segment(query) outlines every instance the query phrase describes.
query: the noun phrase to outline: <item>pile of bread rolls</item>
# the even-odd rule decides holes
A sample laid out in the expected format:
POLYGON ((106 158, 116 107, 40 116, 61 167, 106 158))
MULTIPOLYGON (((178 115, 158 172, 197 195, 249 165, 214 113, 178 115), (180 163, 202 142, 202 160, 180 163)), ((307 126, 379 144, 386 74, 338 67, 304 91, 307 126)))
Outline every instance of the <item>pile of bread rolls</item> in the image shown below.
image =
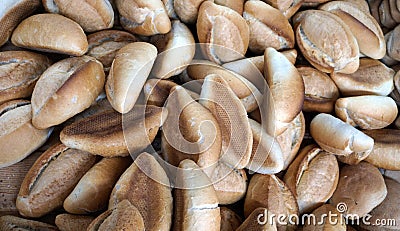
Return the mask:
POLYGON ((0 214, 0 230, 120 231, 125 230, 167 231, 172 230, 209 230, 213 231, 248 230, 266 231, 323 230, 400 230, 400 118, 397 113, 400 99, 400 0, 394 0, 153 0, 3 0, 0 4, 0 169, 19 163, 34 152, 42 152, 27 172, 15 201, 19 216, 0 214), (332 222, 326 214, 335 214, 340 221, 332 222), (317 222, 308 222, 311 216, 316 216, 317 222))

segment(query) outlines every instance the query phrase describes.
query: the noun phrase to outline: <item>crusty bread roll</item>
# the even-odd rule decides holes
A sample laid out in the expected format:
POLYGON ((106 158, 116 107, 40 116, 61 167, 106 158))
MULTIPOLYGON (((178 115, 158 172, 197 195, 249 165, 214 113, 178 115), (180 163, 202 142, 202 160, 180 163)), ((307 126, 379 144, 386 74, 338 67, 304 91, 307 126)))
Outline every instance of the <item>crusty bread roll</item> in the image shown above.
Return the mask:
POLYGON ((32 114, 32 108, 30 102, 25 100, 13 100, 0 105, 0 147, 2 147, 0 153, 0 168, 14 164, 25 158, 46 142, 52 131, 52 129, 48 129, 40 130, 34 127, 31 122, 32 114))
POLYGON ((244 11, 243 16, 246 20, 249 26, 250 31, 249 50, 257 54, 263 54, 266 48, 271 47, 277 50, 293 48, 295 41, 293 30, 286 17, 282 13, 282 12, 262 1, 247 1, 244 6, 244 11))
POLYGON ((63 214, 56 215, 55 222, 56 225, 60 231, 76 231, 81 229, 85 231, 90 224, 90 223, 96 218, 91 216, 75 215, 65 213, 63 214))
POLYGON ((40 76, 51 64, 50 60, 46 56, 39 54, 27 51, 6 51, 4 52, 0 52, 0 63, 2 64, 2 68, 0 70, 1 81, 0 88, 0 104, 9 100, 27 97, 31 95, 36 82, 40 76))
POLYGON ((125 158, 119 157, 113 158, 104 158, 94 165, 79 181, 73 190, 64 201, 63 206, 66 211, 73 214, 85 214, 99 211, 107 207, 109 198, 114 185, 122 174, 131 163, 130 161, 130 157, 125 158))
MULTIPOLYGON (((387 189, 383 177, 377 168, 366 162, 362 162, 356 165, 346 165, 340 169, 339 181, 336 190, 331 198, 330 203, 336 207, 340 203, 344 204, 347 209, 343 214, 349 214, 358 215, 358 217, 363 217, 382 202, 385 198, 387 194, 387 189)), ((349 219, 355 219, 350 217, 349 217, 349 219)))
POLYGON ((371 95, 380 95, 385 96, 389 94, 393 89, 393 80, 395 73, 391 68, 389 68, 382 63, 380 61, 368 58, 360 58, 360 65, 357 71, 351 74, 347 74, 339 73, 335 72, 330 75, 332 79, 335 83, 343 96, 371 95))
POLYGON ((309 148, 311 147, 306 147, 297 155, 296 159, 292 162, 284 176, 284 181, 294 194, 296 198, 300 214, 308 213, 322 205, 331 197, 336 188, 339 177, 339 166, 336 157, 332 154, 327 153, 317 147, 309 148))
POLYGON ((166 107, 169 113, 163 125, 161 146, 162 150, 162 155, 166 161, 177 167, 181 161, 185 159, 190 159, 196 162, 209 177, 211 175, 218 163, 220 157, 222 142, 222 133, 218 121, 210 111, 199 103, 195 101, 183 87, 178 86, 171 89, 171 92, 167 102, 166 107))
POLYGON ((280 135, 276 137, 277 142, 278 142, 281 149, 284 161, 283 170, 286 170, 289 165, 293 160, 296 156, 299 150, 301 144, 305 135, 306 125, 304 116, 301 111, 298 116, 293 120, 285 131, 280 135))
POLYGON ((400 61, 400 44, 399 40, 400 34, 400 27, 398 24, 392 31, 392 32, 388 38, 387 43, 387 55, 391 58, 397 61, 400 61))
POLYGON ((141 42, 134 42, 122 47, 117 53, 111 67, 107 80, 105 90, 106 88, 107 97, 115 110, 121 113, 126 113, 132 109, 137 100, 145 82, 150 73, 152 67, 157 55, 157 51, 156 47, 149 43, 141 42))
POLYGON ((290 63, 286 57, 272 48, 267 48, 264 55, 265 69, 264 74, 270 89, 273 105, 269 105, 268 115, 270 115, 267 121, 267 132, 272 136, 277 136, 283 133, 294 119, 300 112, 302 108, 304 100, 304 83, 302 77, 292 63, 290 63))
POLYGON ((334 108, 334 104, 336 100, 339 96, 339 89, 328 75, 314 68, 310 67, 297 67, 298 70, 303 79, 305 87, 305 97, 303 107, 304 112, 323 112, 328 113, 332 112, 334 108))
POLYGON ((88 50, 86 55, 91 56, 95 58, 102 63, 107 72, 111 66, 112 62, 113 61, 118 50, 130 43, 139 41, 139 39, 135 36, 130 33, 124 31, 116 30, 103 30, 98 32, 87 35, 88 45, 88 50))
POLYGON ((253 139, 250 124, 247 117, 247 112, 237 96, 233 92, 226 81, 221 77, 215 74, 210 74, 204 79, 199 102, 209 110, 210 110, 218 122, 221 130, 222 138, 222 143, 221 160, 237 169, 241 169, 247 166, 249 162, 252 150, 252 145, 253 139))
POLYGON ((357 126, 363 129, 380 129, 389 126, 396 119, 398 112, 397 106, 395 102, 392 98, 384 96, 379 96, 372 95, 368 96, 356 96, 352 97, 340 98, 336 101, 335 106, 335 110, 336 114, 340 119, 349 124, 353 126, 357 126))
POLYGON ((88 46, 87 38, 79 24, 66 17, 56 14, 38 14, 30 17, 21 22, 12 34, 11 40, 14 45, 22 47, 41 51, 65 54, 70 55, 80 56, 87 52, 88 46))
POLYGON ((35 127, 42 129, 60 124, 75 115, 83 111, 91 105, 102 91, 104 86, 105 76, 102 64, 94 58, 87 56, 83 56, 64 59, 54 64, 43 73, 36 84, 32 94, 32 122, 35 127))
POLYGON ((117 204, 126 199, 134 206, 138 209, 143 218, 145 230, 152 230, 169 231, 171 226, 173 205, 170 183, 167 175, 162 167, 153 156, 147 153, 142 153, 136 158, 134 162, 122 175, 115 185, 110 197, 109 205, 109 209, 114 208, 117 204))
POLYGON ((257 108, 260 101, 261 101, 262 95, 259 89, 250 81, 243 76, 240 75, 226 69, 214 63, 208 61, 200 60, 194 60, 187 68, 187 73, 192 79, 197 80, 203 80, 207 75, 212 74, 216 74, 223 78, 229 85, 229 86, 235 94, 240 100, 245 108, 247 112, 251 112, 257 108))
POLYGON ((2 6, 0 12, 0 47, 7 42, 12 33, 15 28, 23 19, 27 17, 32 13, 38 8, 42 5, 40 0, 2 0, 2 6))
POLYGON ((226 207, 220 207, 221 221, 221 226, 220 231, 234 231, 241 225, 242 221, 241 217, 235 213, 235 212, 230 209, 226 207))
POLYGON ((361 53, 365 55, 374 59, 380 59, 384 57, 386 50, 386 45, 383 34, 382 30, 378 23, 369 13, 362 10, 355 4, 350 2, 340 1, 333 1, 325 4, 319 7, 319 9, 330 12, 336 15, 343 20, 343 21, 350 29, 353 34, 357 40, 358 45, 361 53))
POLYGON ((193 24, 195 23, 197 19, 200 6, 205 0, 173 0, 173 6, 177 15, 182 22, 188 24, 193 24))
POLYGON ((315 220, 310 216, 305 222, 305 223, 303 227, 303 231, 322 231, 326 230, 343 231, 349 231, 351 230, 347 229, 346 222, 347 221, 340 212, 338 212, 337 208, 329 204, 325 204, 312 211, 312 215, 314 216, 315 220), (331 216, 330 220, 327 219, 329 219, 328 214, 332 215, 331 216))
POLYGON ((298 24, 294 23, 295 27, 296 39, 300 50, 306 59, 316 68, 321 71, 329 73, 336 71, 342 73, 353 73, 358 69, 359 63, 359 48, 357 41, 349 27, 337 16, 332 13, 320 10, 308 10, 300 12, 301 16, 297 18, 298 24), (342 52, 337 52, 339 50, 342 52))
POLYGON ((279 172, 283 169, 284 161, 284 157, 280 145, 277 140, 277 139, 269 135, 261 124, 256 121, 249 119, 249 121, 253 136, 253 140, 252 151, 249 163, 246 168, 254 172, 265 174, 275 174, 279 172))
POLYGON ((223 204, 232 204, 237 202, 242 199, 245 195, 247 187, 247 177, 246 173, 244 169, 236 169, 231 167, 223 162, 219 162, 217 166, 214 170, 210 177, 211 182, 212 182, 220 205, 223 204))
POLYGON ((298 206, 295 198, 293 194, 284 182, 280 180, 277 176, 271 175, 255 174, 251 179, 248 188, 244 204, 244 214, 247 218, 256 208, 262 207, 268 210, 270 214, 276 214, 273 220, 277 225, 277 230, 281 231, 286 230, 290 230, 294 231, 297 225, 289 222, 289 217, 294 216, 298 216, 298 206), (278 223, 277 215, 285 216, 279 221, 278 223), (287 225, 281 224, 286 222, 287 225))
POLYGON ((55 13, 63 15, 73 20, 79 24, 85 32, 90 32, 107 29, 112 27, 114 23, 114 12, 112 6, 108 0, 93 1, 87 0, 83 1, 77 0, 42 0, 44 8, 51 13, 55 13))
POLYGON ((136 105, 133 110, 123 116, 119 113, 111 109, 103 111, 73 123, 62 130, 60 134, 60 139, 66 146, 83 150, 100 155, 104 157, 126 156, 140 152, 153 142, 157 134, 160 127, 163 123, 167 115, 167 110, 159 107, 148 105, 149 106, 136 105))
POLYGON ((260 208, 255 209, 246 219, 236 230, 237 231, 246 231, 250 230, 255 231, 277 231, 277 226, 276 222, 270 220, 269 214, 267 209, 259 207, 260 208))
POLYGON ((241 15, 243 14, 244 4, 245 0, 214 0, 215 3, 219 5, 225 6, 234 10, 240 14, 241 15))
POLYGON ((191 32, 187 26, 178 20, 174 20, 172 23, 172 27, 170 32, 165 35, 159 35, 153 36, 149 41, 156 46, 159 54, 154 64, 151 75, 160 78, 165 79, 181 73, 189 65, 193 58, 195 54, 195 41, 193 36, 191 32))
POLYGON ((145 82, 143 89, 143 92, 145 96, 146 102, 146 104, 151 105, 159 106, 160 107, 164 106, 172 88, 179 85, 174 82, 169 80, 151 79, 150 79, 145 82))
POLYGON ((69 148, 62 144, 58 143, 50 148, 37 159, 28 172, 21 186, 16 202, 16 207, 21 215, 29 217, 40 217, 62 206, 64 200, 73 189, 83 175, 89 170, 96 160, 97 157, 87 152, 69 148))
POLYGON ((174 222, 173 231, 187 231, 191 230, 204 231, 219 231, 221 219, 220 214, 220 209, 218 206, 218 199, 214 189, 209 178, 199 167, 196 163, 187 159, 182 161, 179 165, 180 170, 177 175, 176 180, 183 187, 175 189, 175 201, 174 222))
POLYGON ((377 130, 373 130, 365 131, 365 133, 375 140, 374 147, 370 155, 364 160, 366 161, 376 166, 376 167, 385 169, 389 170, 400 171, 400 130, 394 129, 381 129, 377 130))
POLYGON ((200 7, 196 26, 199 42, 204 44, 200 47, 207 58, 212 61, 219 64, 236 60, 242 58, 246 52, 249 44, 249 27, 243 17, 235 11, 227 7, 218 5, 210 1, 204 1, 200 7))
POLYGON ((135 0, 131 1, 123 0, 115 0, 116 5, 120 16, 120 22, 124 29, 132 33, 147 36, 158 34, 164 34, 169 32, 171 28, 171 23, 163 3, 161 0, 135 0))
POLYGON ((370 137, 350 125, 331 115, 323 113, 319 113, 311 122, 310 127, 310 133, 313 138, 320 146, 323 150, 339 155, 349 155, 353 153, 357 155, 362 155, 366 157, 370 152, 373 148, 374 144, 374 140, 370 137))
POLYGON ((145 231, 144 221, 138 209, 127 200, 123 200, 114 207, 108 210, 101 214, 95 219, 92 222, 87 228, 87 231, 101 231, 106 230, 121 231, 145 231))
POLYGON ((58 231, 57 227, 42 222, 31 220, 9 215, 5 215, 0 217, 0 230, 4 231, 23 230, 31 230, 50 231, 58 231))
POLYGON ((178 18, 178 17, 175 11, 174 6, 174 2, 176 1, 172 0, 162 0, 162 1, 164 5, 168 15, 171 20, 179 19, 178 18))

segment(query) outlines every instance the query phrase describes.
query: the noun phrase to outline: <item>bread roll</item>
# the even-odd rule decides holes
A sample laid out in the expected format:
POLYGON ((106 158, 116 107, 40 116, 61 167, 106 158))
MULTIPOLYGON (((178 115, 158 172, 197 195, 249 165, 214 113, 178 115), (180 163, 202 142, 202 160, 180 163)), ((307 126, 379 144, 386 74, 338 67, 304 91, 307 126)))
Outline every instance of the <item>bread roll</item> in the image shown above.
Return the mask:
POLYGON ((210 60, 219 64, 236 60, 242 58, 246 52, 249 44, 249 27, 243 17, 235 11, 227 7, 217 5, 209 1, 204 1, 201 5, 199 10, 198 19, 196 24, 198 37, 200 43, 204 43, 201 48, 205 56, 210 60))
POLYGON ((249 49, 256 54, 260 54, 264 53, 265 49, 269 47, 275 48, 277 50, 293 48, 294 46, 294 33, 292 28, 285 16, 277 9, 261 1, 248 1, 245 3, 243 16, 249 25, 250 32, 249 49))
POLYGON ((142 153, 136 158, 134 162, 122 175, 115 185, 110 197, 109 205, 109 209, 114 208, 117 204, 126 199, 134 206, 138 209, 143 218, 145 230, 152 230, 169 231, 171 226, 172 216, 172 197, 169 179, 164 170, 154 157, 147 153, 142 153))
POLYGON ((81 56, 86 53, 88 46, 87 38, 79 24, 66 17, 56 14, 38 14, 30 17, 21 22, 12 34, 11 40, 14 45, 35 50, 56 53, 78 56, 81 56))
POLYGON ((198 13, 200 6, 205 0, 174 0, 173 2, 173 6, 177 15, 182 22, 188 24, 193 24, 197 21, 198 13))
POLYGON ((180 171, 177 175, 176 181, 180 183, 182 187, 175 190, 175 217, 173 231, 187 231, 191 230, 206 231, 219 231, 221 219, 220 214, 220 209, 218 206, 218 199, 210 180, 204 172, 191 160, 183 160, 179 165, 180 171))
POLYGON ((328 113, 332 112, 334 108, 334 104, 336 100, 339 96, 339 89, 328 75, 314 68, 310 67, 299 67, 297 69, 302 77, 304 82, 305 90, 305 97, 303 107, 303 111, 308 112, 323 112, 328 113))
POLYGON ((31 220, 9 215, 5 215, 0 217, 0 230, 4 231, 23 230, 31 230, 50 231, 58 231, 57 227, 42 222, 31 220))
POLYGON ((380 21, 383 26, 390 29, 396 27, 397 23, 396 22, 392 16, 390 10, 390 4, 388 0, 382 0, 379 5, 378 12, 380 21))
POLYGON ((389 68, 382 63, 380 61, 368 58, 360 58, 360 64, 359 69, 355 72, 351 74, 347 74, 339 73, 335 72, 331 74, 331 77, 339 89, 341 94, 344 96, 373 95, 380 95, 385 96, 389 94, 393 89, 393 80, 395 72, 390 68, 389 68))
MULTIPOLYGON (((385 198, 387 194, 387 189, 383 177, 377 168, 366 162, 362 162, 356 165, 347 165, 341 168, 338 185, 331 199, 331 204, 336 207, 340 203, 344 204, 347 209, 344 214, 358 215, 360 217, 364 216, 381 203, 385 198)), ((349 219, 356 219, 353 217, 349 217, 349 219)))
POLYGON ((85 32, 90 32, 107 29, 113 27, 114 21, 114 12, 112 6, 108 0, 93 1, 87 0, 83 1, 77 0, 42 0, 44 8, 49 12, 63 15, 73 20, 79 24, 85 32))
POLYGON ((145 94, 146 103, 149 105, 153 105, 161 107, 164 106, 172 88, 179 85, 174 82, 169 80, 152 79, 148 79, 150 80, 147 80, 143 88, 144 96, 145 94))
POLYGON ((277 230, 281 231, 286 230, 296 230, 296 224, 291 224, 288 220, 290 216, 299 216, 298 206, 295 197, 285 183, 278 178, 277 176, 273 175, 269 175, 255 174, 251 179, 249 185, 246 196, 244 204, 244 214, 247 218, 256 208, 262 207, 268 210, 270 214, 275 214, 274 221, 277 225, 277 230), (285 216, 279 223, 277 219, 279 215, 281 216, 285 216), (285 221, 288 225, 282 225, 285 221))
POLYGON ((396 119, 398 112, 397 106, 395 102, 392 98, 383 96, 374 96, 359 96, 343 98, 338 99, 335 104, 335 110, 336 114, 340 119, 349 124, 353 126, 357 126, 363 129, 380 129, 389 126, 396 119))
POLYGON ((305 225, 303 227, 303 231, 322 231, 326 230, 339 231, 344 231, 349 230, 346 225, 346 221, 342 214, 338 212, 337 208, 329 204, 325 204, 312 211, 312 215, 314 215, 315 220, 314 220, 310 217, 305 221, 305 225), (327 214, 331 215, 330 217, 325 215, 329 215, 327 214))
POLYGON ((35 127, 42 129, 60 124, 75 115, 81 112, 90 106, 101 92, 104 86, 105 78, 102 64, 94 58, 87 56, 83 56, 64 59, 54 64, 43 73, 36 84, 32 94, 32 122, 35 127))
POLYGON ((299 73, 292 63, 290 63, 286 57, 272 48, 267 48, 264 55, 265 69, 264 74, 270 89, 273 105, 269 105, 268 117, 270 116, 267 121, 267 132, 272 136, 277 136, 283 133, 294 119, 300 112, 303 106, 305 89, 303 80, 299 73))
POLYGON ((119 113, 113 110, 106 110, 75 122, 63 129, 60 134, 60 139, 66 146, 83 150, 100 155, 104 157, 126 156, 140 152, 153 142, 157 134, 160 127, 163 123, 167 115, 167 111, 159 107, 149 105, 149 106, 138 105, 132 110, 123 116, 119 113))
POLYGON ((276 139, 268 134, 262 126, 262 125, 255 121, 249 118, 249 121, 253 136, 253 140, 252 151, 249 164, 245 167, 254 172, 265 174, 275 174, 279 172, 283 169, 284 161, 284 157, 280 146, 276 139))
POLYGON ((306 146, 299 154, 289 167, 284 177, 284 181, 290 189, 295 195, 299 208, 299 213, 302 214, 311 212, 315 209, 324 204, 332 195, 336 188, 339 177, 339 166, 335 156, 325 152, 321 148, 314 147, 310 149, 306 146))
POLYGON ((55 221, 55 223, 60 231, 75 231, 80 229, 85 230, 95 218, 96 217, 89 216, 75 215, 64 213, 65 214, 60 214, 56 216, 55 221))
POLYGON ((126 113, 132 109, 136 102, 148 76, 149 76, 150 72, 157 55, 157 48, 151 44, 143 42, 134 42, 122 47, 117 53, 111 67, 107 80, 105 89, 107 94, 107 97, 115 110, 121 113, 126 113))
POLYGON ((152 37, 150 41, 153 44, 157 47, 159 53, 153 67, 151 75, 159 78, 166 79, 179 74, 189 65, 193 58, 195 54, 195 43, 194 38, 188 27, 184 24, 177 20, 172 22, 172 28, 170 32, 165 35, 157 35, 152 37))
POLYGON ((39 157, 29 170, 21 186, 16 202, 16 207, 21 215, 29 217, 40 217, 62 206, 64 200, 73 189, 83 175, 89 170, 96 160, 95 156, 87 152, 69 148, 62 144, 56 144, 50 148, 39 157))
POLYGON ((337 155, 349 155, 353 153, 357 155, 361 155, 365 157, 370 153, 373 148, 374 144, 374 140, 370 137, 350 125, 331 115, 323 113, 316 115, 311 122, 310 127, 310 133, 314 140, 319 144, 321 148, 328 152, 333 153, 337 155))
POLYGON ((321 6, 319 9, 327 11, 332 13, 336 15, 343 20, 343 21, 350 29, 356 39, 361 53, 365 55, 374 59, 380 59, 384 57, 386 50, 386 45, 383 34, 382 30, 376 20, 367 12, 365 12, 359 8, 356 4, 348 2, 342 1, 332 1, 321 6))
POLYGON ((400 152, 400 130, 394 129, 380 129, 376 130, 365 131, 365 133, 374 139, 374 147, 370 155, 364 160, 366 161, 376 166, 376 167, 385 169, 389 170, 400 171, 400 162, 399 158, 400 152))
POLYGON ((240 14, 241 16, 243 13, 244 4, 245 0, 215 0, 214 2, 219 5, 225 6, 234 10, 240 14))
POLYGON ((130 43, 139 41, 139 39, 135 36, 130 33, 124 31, 116 30, 105 30, 90 34, 87 37, 89 46, 86 54, 95 58, 102 63, 107 72, 110 68, 112 63, 118 50, 130 43))
POLYGON ((138 209, 127 200, 122 200, 124 201, 119 202, 116 206, 105 212, 101 214, 94 220, 92 222, 87 229, 87 231, 104 231, 108 230, 119 231, 142 231, 146 230, 144 226, 144 221, 138 209))
POLYGON ((130 157, 125 158, 119 157, 113 158, 104 158, 92 167, 79 181, 73 190, 64 201, 63 206, 66 211, 73 214, 85 214, 99 211, 107 207, 109 198, 114 185, 122 174, 131 163, 130 161, 130 157))
POLYGON ((162 1, 164 4, 166 10, 170 19, 178 19, 178 17, 175 11, 174 6, 174 2, 176 1, 172 0, 162 0, 162 1))
POLYGON ((163 125, 162 139, 161 143, 162 155, 166 161, 177 167, 181 161, 185 159, 190 159, 196 162, 209 177, 216 167, 220 157, 222 142, 222 133, 218 121, 210 111, 199 103, 194 100, 183 87, 178 86, 171 89, 171 92, 167 102, 166 107, 169 113, 163 125))
POLYGON ((132 33, 147 36, 158 34, 164 34, 169 32, 171 28, 171 23, 162 1, 160 0, 136 0, 132 1, 122 0, 115 0, 116 5, 120 16, 120 22, 124 29, 132 33))
POLYGON ((25 158, 46 142, 52 131, 52 129, 48 129, 40 130, 34 127, 31 122, 32 114, 32 108, 30 102, 25 100, 13 100, 0 105, 0 147, 2 147, 0 153, 0 168, 14 164, 25 158))
POLYGON ((359 48, 357 41, 349 27, 337 16, 329 12, 318 10, 308 10, 302 12, 299 20, 298 26, 295 26, 296 40, 300 49, 305 58, 316 68, 321 71, 328 73, 336 72, 345 73, 353 73, 358 69, 359 63, 359 48), (339 50, 342 52, 337 52, 339 50))
POLYGON ((209 110, 211 111, 220 126, 222 137, 222 142, 221 161, 238 169, 246 167, 249 162, 252 150, 252 145, 253 139, 250 125, 247 117, 247 113, 245 109, 238 98, 231 89, 226 81, 221 77, 215 74, 211 74, 204 79, 199 102, 209 110))
POLYGON ((388 38, 387 43, 387 52, 388 56, 397 61, 400 61, 400 44, 399 40, 400 36, 400 27, 398 24, 393 30, 391 34, 388 38))
POLYGON ((13 31, 22 20, 27 17, 37 9, 41 6, 41 0, 2 0, 2 5, 0 13, 0 47, 7 42, 13 31))
POLYGON ((271 221, 271 219, 264 216, 268 216, 268 210, 264 208, 257 208, 248 216, 244 222, 240 225, 236 231, 245 231, 249 230, 256 231, 277 231, 277 226, 276 222, 271 221))
POLYGON ((1 65, 0 74, 0 104, 5 102, 9 100, 27 97, 31 95, 36 82, 40 76, 51 64, 50 60, 46 56, 27 51, 7 51, 3 52, 0 52, 0 61, 1 65))
POLYGON ((220 204, 232 204, 237 202, 242 199, 245 195, 247 187, 247 176, 245 170, 241 169, 237 169, 233 168, 228 165, 223 163, 224 162, 219 162, 217 166, 214 170, 210 177, 210 179, 213 184, 219 203, 220 204))
POLYGON ((238 215, 233 211, 226 207, 220 207, 221 221, 221 226, 220 231, 234 231, 241 225, 242 221, 241 217, 238 215))

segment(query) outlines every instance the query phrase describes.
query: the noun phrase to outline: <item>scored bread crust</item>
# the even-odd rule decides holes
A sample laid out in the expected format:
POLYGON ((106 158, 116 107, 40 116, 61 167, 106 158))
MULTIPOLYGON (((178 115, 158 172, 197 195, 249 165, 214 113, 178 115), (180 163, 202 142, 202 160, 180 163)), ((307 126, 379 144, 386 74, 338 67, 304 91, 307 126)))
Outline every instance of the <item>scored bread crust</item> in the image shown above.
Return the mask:
POLYGON ((31 230, 50 231, 58 231, 57 227, 42 222, 31 220, 26 219, 10 215, 0 216, 0 230, 6 231, 15 230, 31 230))
POLYGON ((71 55, 78 56, 82 56, 88 50, 88 44, 86 36, 82 28, 74 21, 61 15, 55 14, 50 14, 37 14, 30 17, 21 22, 14 31, 11 38, 12 43, 17 46, 41 51, 71 55))
POLYGON ((0 10, 0 47, 7 42, 11 35, 13 31, 21 21, 32 13, 38 8, 42 5, 40 0, 2 0, 2 6, 0 10))
POLYGON ((102 64, 94 58, 86 56, 78 57, 65 59, 54 64, 45 71, 39 79, 32 94, 32 122, 35 127, 43 129, 59 124, 63 122, 86 109, 92 104, 103 89, 105 80, 105 76, 102 64))
POLYGON ((56 216, 55 221, 56 226, 60 229, 58 230, 67 231, 75 231, 81 229, 86 230, 90 223, 96 218, 91 216, 76 215, 65 213, 56 216))
POLYGON ((48 129, 40 130, 34 127, 31 122, 32 115, 31 111, 32 111, 30 102, 26 100, 13 100, 0 105, 0 147, 2 147, 0 154, 0 168, 14 164, 25 158, 46 142, 52 131, 52 129, 48 129), (19 140, 19 143, 14 141, 19 140))
POLYGON ((171 226, 173 205, 173 200, 171 192, 170 183, 166 173, 162 167, 153 156, 147 153, 142 153, 136 158, 134 162, 121 176, 115 185, 110 197, 109 204, 109 209, 113 208, 120 202, 126 199, 138 209, 143 218, 144 222, 145 230, 152 230, 169 231, 171 226))
POLYGON ((83 0, 85 1, 77 0, 42 0, 43 4, 47 12, 53 13, 57 13, 65 16, 73 20, 78 23, 82 27, 84 31, 91 32, 111 28, 114 23, 114 12, 112 6, 108 0, 101 0, 97 1, 83 0))

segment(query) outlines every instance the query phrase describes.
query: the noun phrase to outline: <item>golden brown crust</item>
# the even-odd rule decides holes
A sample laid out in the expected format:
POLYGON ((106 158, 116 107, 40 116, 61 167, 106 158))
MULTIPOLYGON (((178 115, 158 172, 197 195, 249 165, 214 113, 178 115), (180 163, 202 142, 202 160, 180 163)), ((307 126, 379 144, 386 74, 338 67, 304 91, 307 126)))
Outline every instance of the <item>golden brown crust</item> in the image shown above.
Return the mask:
POLYGON ((201 46, 203 52, 207 58, 216 63, 223 63, 233 61, 242 58, 246 52, 249 44, 249 28, 244 18, 235 11, 227 7, 217 5, 209 1, 204 1, 200 7, 199 12, 198 19, 196 24, 198 37, 200 43, 207 43, 201 46))
POLYGON ((21 187, 16 202, 16 206, 21 215, 29 217, 39 217, 44 215, 59 207, 61 207, 64 200, 73 189, 80 179, 86 172, 95 163, 96 157, 92 154, 74 149, 70 149, 62 144, 56 144, 50 148, 39 157, 30 169, 21 185, 21 187))
POLYGON ((67 212, 75 214, 85 214, 99 211, 107 206, 110 195, 114 185, 122 174, 131 163, 131 157, 121 158, 123 157, 116 157, 114 158, 104 158, 92 167, 79 181, 73 190, 63 202, 63 207, 67 212))
POLYGON ((126 199, 134 206, 138 209, 143 218, 144 224, 146 230, 155 230, 166 231, 170 230, 172 218, 172 195, 169 180, 164 170, 154 157, 147 153, 143 153, 138 156, 134 162, 122 175, 115 185, 110 197, 109 206, 110 210, 120 202, 126 199))
POLYGON ((63 16, 56 14, 37 14, 26 19, 20 23, 13 33, 11 40, 14 45, 26 48, 42 51, 71 55, 80 56, 87 52, 88 46, 87 38, 79 24, 63 16))
POLYGON ((241 15, 243 14, 244 4, 245 0, 214 0, 215 3, 219 5, 225 6, 236 11, 237 12, 241 15))
POLYGON ((362 162, 357 165, 347 165, 341 168, 340 171, 338 186, 331 199, 331 204, 335 206, 340 203, 345 203, 347 209, 344 214, 353 214, 362 217, 368 213, 382 202, 385 198, 387 194, 387 191, 383 177, 377 168, 366 162, 362 162))
POLYGON ((120 22, 123 27, 127 30, 135 34, 147 36, 158 34, 164 34, 169 32, 171 28, 171 23, 162 1, 160 0, 136 0, 132 1, 126 0, 115 0, 116 5, 120 16, 120 22))
POLYGON ((160 107, 164 106, 165 103, 169 95, 172 88, 179 85, 174 82, 169 80, 149 79, 148 79, 145 84, 143 88, 143 91, 145 95, 146 103, 146 104, 151 105, 159 106, 160 107))
POLYGON ((89 216, 75 215, 64 213, 66 214, 61 214, 57 215, 55 219, 55 223, 60 231, 76 231, 80 229, 85 230, 86 230, 89 225, 95 218, 96 217, 89 216))
POLYGON ((162 125, 167 115, 167 110, 162 108, 150 105, 146 106, 140 105, 136 105, 133 110, 123 116, 119 113, 113 110, 107 110, 77 121, 66 127, 60 132, 60 141, 70 147, 80 149, 106 157, 125 156, 139 152, 151 144, 158 132, 159 127, 162 125))
POLYGON ((8 215, 0 217, 0 230, 5 231, 23 230, 46 231, 58 231, 57 227, 56 227, 42 222, 30 220, 14 216, 8 215))
POLYGON ((267 4, 261 1, 248 1, 245 3, 243 16, 246 20, 249 25, 250 33, 250 38, 249 49, 253 52, 257 54, 262 54, 267 47, 272 47, 278 50, 285 49, 294 48, 294 33, 292 28, 285 16, 278 10, 267 4))
POLYGON ((6 51, 4 52, 0 52, 0 62, 2 67, 0 73, 0 104, 9 100, 28 97, 31 95, 36 82, 40 76, 51 64, 50 60, 46 56, 27 51, 6 51))
POLYGON ((0 14, 0 47, 7 42, 11 35, 13 31, 22 20, 27 17, 37 9, 41 4, 41 0, 3 0, 2 3, 2 11, 0 14))
POLYGON ((72 0, 67 1, 63 0, 43 0, 43 5, 48 12, 53 13, 57 13, 65 16, 75 21, 82 27, 84 31, 91 32, 111 28, 114 23, 114 12, 112 6, 108 0, 93 1, 87 0, 83 1, 77 0, 72 0))
POLYGON ((32 122, 35 127, 42 129, 60 124, 75 115, 81 112, 87 108, 92 104, 103 89, 105 80, 105 76, 102 64, 93 58, 88 56, 81 56, 62 60, 54 64, 45 71, 36 83, 32 96, 32 122))

